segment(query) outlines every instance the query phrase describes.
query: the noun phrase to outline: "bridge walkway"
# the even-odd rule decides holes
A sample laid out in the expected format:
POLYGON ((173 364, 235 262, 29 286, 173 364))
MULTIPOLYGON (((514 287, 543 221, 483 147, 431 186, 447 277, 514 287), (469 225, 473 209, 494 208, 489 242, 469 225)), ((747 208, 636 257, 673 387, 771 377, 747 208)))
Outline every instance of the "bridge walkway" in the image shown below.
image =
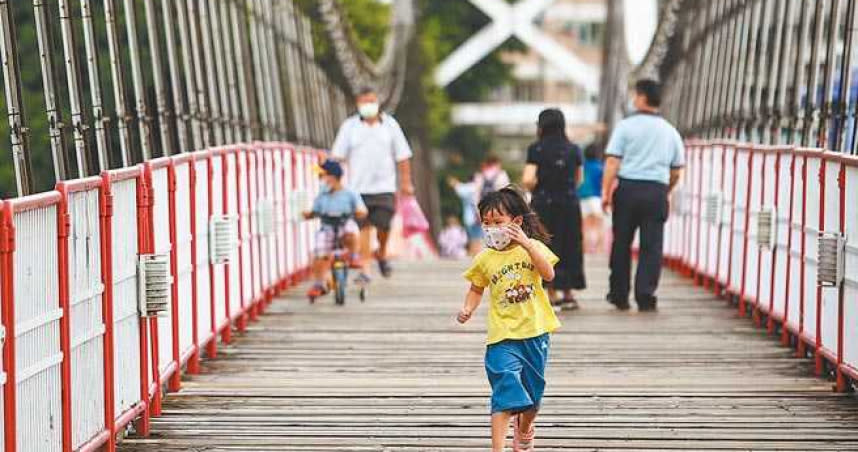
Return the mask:
MULTIPOLYGON (((153 420, 151 437, 125 439, 120 451, 468 451, 487 450, 489 433, 487 410, 489 388, 483 372, 484 309, 464 328, 453 321, 466 286, 459 277, 464 262, 399 263, 395 279, 378 282, 365 305, 352 298, 345 307, 337 307, 328 299, 309 306, 298 287, 279 297, 268 311, 215 360, 204 362, 202 374, 185 378, 182 391, 165 398, 164 415, 153 420)), ((582 310, 562 315, 563 329, 553 337, 546 399, 538 429, 539 451, 572 450, 626 451, 657 450, 858 450, 858 408, 852 396, 833 392, 831 382, 812 376, 812 362, 797 357, 727 305, 675 273, 664 275, 659 314, 617 313, 603 299, 608 272, 603 258, 590 257, 587 267, 591 287, 582 296, 582 310)))

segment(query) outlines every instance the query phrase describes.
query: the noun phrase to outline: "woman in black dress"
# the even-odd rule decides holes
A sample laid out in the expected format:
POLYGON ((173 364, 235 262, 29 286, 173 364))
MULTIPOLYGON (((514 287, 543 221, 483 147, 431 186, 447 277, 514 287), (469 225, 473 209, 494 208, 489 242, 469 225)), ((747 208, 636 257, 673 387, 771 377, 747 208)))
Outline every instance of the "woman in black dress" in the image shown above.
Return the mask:
POLYGON ((549 248, 561 259, 555 269, 556 277, 549 287, 552 304, 562 306, 566 309, 577 309, 578 305, 572 290, 580 290, 586 287, 583 265, 582 232, 582 219, 577 189, 582 177, 582 154, 580 148, 568 140, 565 131, 565 118, 560 110, 548 109, 540 113, 538 124, 538 140, 529 147, 522 182, 525 187, 532 192, 532 206, 552 236, 549 248))

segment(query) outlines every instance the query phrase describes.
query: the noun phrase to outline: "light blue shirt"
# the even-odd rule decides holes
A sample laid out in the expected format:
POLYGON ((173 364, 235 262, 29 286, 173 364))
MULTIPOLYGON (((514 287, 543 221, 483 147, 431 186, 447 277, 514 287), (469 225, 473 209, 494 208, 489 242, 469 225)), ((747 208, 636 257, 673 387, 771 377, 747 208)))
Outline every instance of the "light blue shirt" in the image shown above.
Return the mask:
POLYGON ((667 185, 670 179, 670 170, 684 167, 684 147, 682 139, 677 130, 667 121, 658 115, 638 113, 628 117, 617 124, 610 138, 606 151, 607 155, 623 159, 617 176, 624 179, 658 182, 667 185))
POLYGON ((313 205, 312 212, 319 216, 339 217, 344 216, 354 216, 355 212, 366 211, 367 209, 360 196, 351 190, 345 189, 341 189, 334 192, 328 191, 324 191, 317 196, 313 205))

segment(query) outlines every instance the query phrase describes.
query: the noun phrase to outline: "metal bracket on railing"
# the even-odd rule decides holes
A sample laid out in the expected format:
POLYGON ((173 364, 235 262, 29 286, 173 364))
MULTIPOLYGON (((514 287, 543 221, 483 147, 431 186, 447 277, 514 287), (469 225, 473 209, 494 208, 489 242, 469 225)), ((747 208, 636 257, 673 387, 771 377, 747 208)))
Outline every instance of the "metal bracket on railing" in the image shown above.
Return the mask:
POLYGON ((841 232, 829 232, 821 231, 818 236, 817 275, 818 284, 823 287, 838 287, 844 281, 845 275, 845 260, 846 238, 841 232))
POLYGON ((223 264, 229 262, 231 254, 238 244, 237 235, 237 220, 234 216, 224 215, 213 216, 210 221, 210 241, 210 259, 213 264, 223 264))
POLYGON ((723 193, 709 193, 705 199, 705 205, 704 218, 707 223, 717 226, 722 224, 723 197, 723 193))
POLYGON ((775 243, 776 229, 775 222, 777 217, 775 209, 769 206, 770 207, 763 207, 757 214, 757 242, 759 247, 762 248, 772 249, 775 243))
POLYGON ((146 254, 140 256, 138 267, 139 304, 138 308, 142 317, 154 317, 167 312, 172 281, 170 273, 169 254, 146 254))

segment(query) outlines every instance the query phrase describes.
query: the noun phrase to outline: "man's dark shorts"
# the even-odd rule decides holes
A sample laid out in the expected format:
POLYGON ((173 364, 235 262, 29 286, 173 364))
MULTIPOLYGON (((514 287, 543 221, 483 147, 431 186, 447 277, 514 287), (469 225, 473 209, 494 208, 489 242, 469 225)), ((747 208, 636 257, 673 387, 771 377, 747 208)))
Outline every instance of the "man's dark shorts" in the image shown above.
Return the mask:
POLYGON ((373 226, 382 231, 389 231, 391 227, 391 223, 395 212, 395 195, 392 193, 385 193, 381 194, 362 194, 361 197, 368 210, 368 217, 359 221, 359 225, 362 229, 367 226, 373 226))

